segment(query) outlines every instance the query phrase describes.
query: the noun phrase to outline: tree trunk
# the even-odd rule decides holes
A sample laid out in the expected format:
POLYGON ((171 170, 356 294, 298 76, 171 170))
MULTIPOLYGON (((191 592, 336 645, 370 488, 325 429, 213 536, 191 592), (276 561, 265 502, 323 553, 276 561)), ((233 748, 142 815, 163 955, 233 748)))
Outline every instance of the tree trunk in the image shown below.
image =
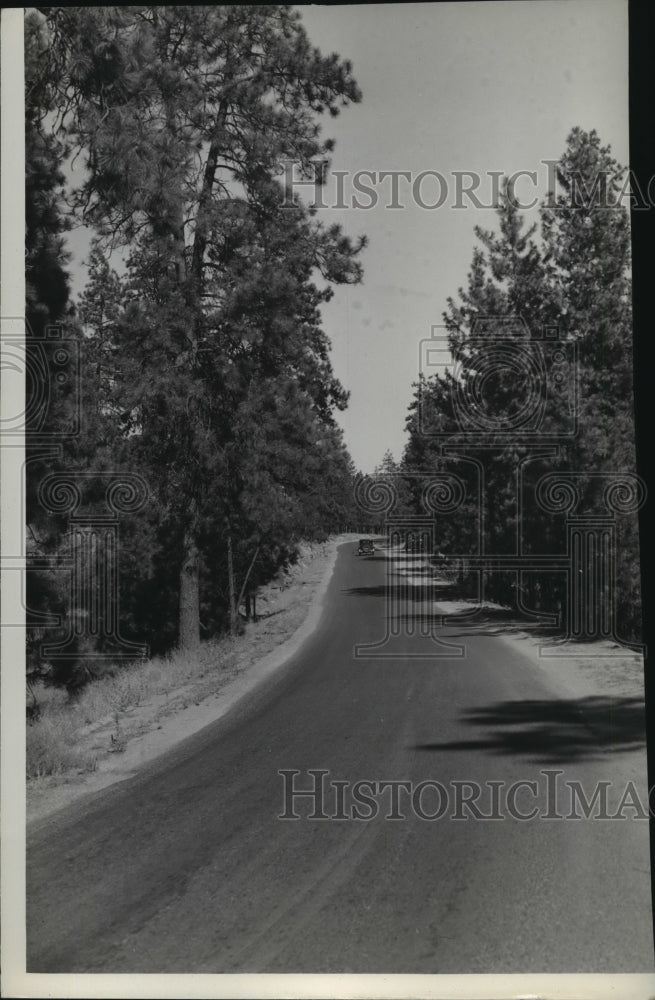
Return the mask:
POLYGON ((227 550, 228 572, 229 598, 229 610, 230 632, 233 637, 237 634, 237 615, 234 573, 231 530, 227 528, 227 550))
MULTIPOLYGON (((236 604, 237 613, 240 607, 247 588, 249 578, 256 559, 260 549, 260 546, 258 545, 252 558, 245 576, 236 604)), ((246 612, 248 620, 250 619, 250 607, 249 603, 250 595, 248 591, 247 599, 248 603, 246 612)))
POLYGON ((199 602, 199 580, 198 551, 195 539, 195 534, 191 526, 185 533, 183 559, 180 574, 179 633, 179 649, 186 652, 195 652, 200 647, 199 602))

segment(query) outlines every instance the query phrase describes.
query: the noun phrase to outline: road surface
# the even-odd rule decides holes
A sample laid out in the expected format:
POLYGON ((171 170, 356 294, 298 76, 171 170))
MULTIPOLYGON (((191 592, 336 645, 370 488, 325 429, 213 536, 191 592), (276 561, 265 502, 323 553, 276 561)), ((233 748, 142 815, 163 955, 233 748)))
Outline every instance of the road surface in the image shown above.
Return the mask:
POLYGON ((624 819, 557 819, 579 809, 566 783, 552 796, 552 782, 580 781, 589 800, 596 780, 608 781, 608 815, 612 815, 630 779, 645 800, 642 708, 633 702, 567 698, 519 649, 478 629, 444 628, 436 637, 465 644, 466 655, 458 658, 420 631, 426 620, 425 590, 402 590, 403 577, 390 577, 392 604, 386 602, 388 562, 381 556, 357 559, 354 543, 341 547, 317 632, 278 676, 230 714, 152 764, 137 777, 86 798, 28 830, 28 971, 55 973, 501 973, 650 972, 653 966, 647 821, 630 818, 639 810, 623 807, 624 819), (316 811, 329 818, 309 819, 317 800, 284 794, 318 786, 320 770, 325 794, 316 811), (477 784, 482 792, 472 807, 463 804, 477 784), (388 627, 401 633, 380 646, 388 627))

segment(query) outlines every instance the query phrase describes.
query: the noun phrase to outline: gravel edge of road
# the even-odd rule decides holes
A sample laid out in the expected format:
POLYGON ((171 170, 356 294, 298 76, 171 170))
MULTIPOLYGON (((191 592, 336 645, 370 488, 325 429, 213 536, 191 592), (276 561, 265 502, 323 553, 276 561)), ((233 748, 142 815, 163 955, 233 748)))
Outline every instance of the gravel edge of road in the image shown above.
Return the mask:
MULTIPOLYGON (((355 535, 341 535, 330 540, 331 550, 327 556, 324 571, 313 592, 301 624, 263 656, 255 659, 219 690, 181 707, 162 718, 155 713, 147 720, 146 731, 131 737, 122 753, 109 753, 99 758, 96 771, 60 777, 57 781, 30 788, 27 799, 27 823, 40 821, 84 796, 133 777, 142 767, 222 717, 263 682, 280 670, 312 634, 319 623, 325 597, 340 546, 354 540, 355 535)), ((587 648, 571 656, 545 656, 541 653, 539 640, 525 631, 512 634, 496 634, 498 638, 524 656, 537 668, 546 672, 563 694, 572 697, 597 696, 629 696, 639 698, 644 697, 643 660, 639 654, 612 650, 610 643, 596 644, 598 648, 587 648)), ((301 576, 297 582, 300 587, 311 586, 301 576)))
MULTIPOLYGON (((511 632, 505 631, 501 627, 490 625, 495 631, 494 636, 527 658, 533 666, 547 674, 563 696, 574 698, 595 697, 628 697, 638 699, 645 699, 644 659, 642 654, 607 640, 601 640, 591 643, 564 643, 556 645, 546 641, 517 626, 511 632)), ((435 602, 435 613, 446 616, 455 612, 452 603, 467 609, 470 605, 465 602, 435 602)), ((408 577, 416 569, 415 565, 406 570, 408 577)), ((429 569, 429 562, 423 561, 423 569, 429 569)), ((395 553, 388 553, 388 558, 393 559, 395 553)))
MULTIPOLYGON (((148 730, 131 738, 122 753, 108 754, 100 758, 95 771, 70 776, 51 784, 42 784, 27 791, 27 824, 38 822, 87 795, 133 777, 139 770, 182 742, 223 717, 261 684, 281 669, 311 636, 319 624, 324 600, 333 572, 339 548, 357 536, 341 535, 330 540, 324 571, 312 594, 302 623, 264 655, 251 663, 217 692, 160 719, 153 713, 148 730)), ((300 578, 299 586, 312 585, 300 578)))

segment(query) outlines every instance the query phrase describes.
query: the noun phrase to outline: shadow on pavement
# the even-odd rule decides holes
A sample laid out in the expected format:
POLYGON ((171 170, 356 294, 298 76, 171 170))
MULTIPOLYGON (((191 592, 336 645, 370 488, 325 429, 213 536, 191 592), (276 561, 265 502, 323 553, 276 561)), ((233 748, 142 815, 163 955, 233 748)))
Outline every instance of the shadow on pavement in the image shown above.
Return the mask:
MULTIPOLYGON (((391 599, 401 600, 410 602, 419 601, 424 602, 432 593, 432 589, 428 584, 424 585, 415 585, 400 584, 392 586, 383 585, 377 586, 361 587, 346 589, 341 592, 349 596, 361 596, 382 597, 386 595, 391 599)), ((437 615, 435 617, 442 617, 437 615)))
POLYGON ((462 721, 469 726, 486 729, 485 733, 475 739, 417 744, 412 749, 424 751, 461 751, 480 750, 503 755, 514 754, 531 758, 539 762, 562 763, 593 757, 607 751, 616 752, 635 750, 645 746, 645 717, 643 700, 636 698, 593 697, 564 700, 557 699, 549 700, 506 701, 475 709, 462 715, 462 721))

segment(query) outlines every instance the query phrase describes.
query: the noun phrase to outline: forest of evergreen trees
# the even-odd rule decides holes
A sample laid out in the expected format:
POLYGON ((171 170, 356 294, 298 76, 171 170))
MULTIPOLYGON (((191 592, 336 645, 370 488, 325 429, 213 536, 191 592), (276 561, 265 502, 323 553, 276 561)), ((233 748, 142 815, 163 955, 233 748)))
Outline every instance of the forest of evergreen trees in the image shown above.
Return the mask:
POLYGON ((634 423, 630 219, 623 197, 626 174, 596 133, 573 128, 557 168, 558 191, 544 196, 537 222, 528 227, 507 186, 500 197, 497 232, 476 228, 477 241, 466 287, 449 300, 443 319, 443 338, 451 364, 420 374, 407 420, 408 443, 399 463, 388 453, 376 473, 393 481, 397 495, 396 515, 425 514, 422 485, 427 474, 458 476, 462 501, 456 508, 437 515, 436 540, 440 553, 465 569, 468 557, 483 553, 503 556, 521 552, 527 572, 475 569, 468 580, 469 595, 552 614, 567 631, 567 585, 563 569, 544 569, 539 557, 567 553, 566 514, 590 525, 610 520, 615 534, 609 555, 614 567, 595 583, 621 640, 639 641, 641 630, 640 576, 637 507, 645 498, 636 471, 634 423), (558 511, 542 503, 548 475, 559 481, 558 511), (619 490, 621 502, 612 504, 611 490, 619 490))
MULTIPOLYGON (((302 175, 315 179, 315 161, 327 162, 333 143, 320 135, 319 116, 336 114, 361 97, 348 62, 313 48, 294 9, 280 5, 43 7, 25 17, 27 221, 26 225, 28 385, 27 479, 28 555, 39 568, 28 574, 28 670, 37 674, 47 663, 52 679, 73 689, 92 674, 94 657, 148 649, 196 649, 201 639, 239 627, 239 609, 255 590, 294 558, 299 540, 323 538, 345 524, 371 523, 353 502, 354 468, 334 416, 349 400, 333 371, 319 309, 337 286, 361 281, 364 238, 355 241, 283 191, 279 163, 293 161, 302 175), (85 291, 74 300, 67 266, 66 231, 80 225, 94 232, 85 291), (60 651, 50 658, 40 655, 44 641, 60 651)), ((529 494, 548 471, 578 476, 580 515, 602 514, 607 475, 635 472, 629 215, 620 198, 624 173, 595 132, 571 131, 558 167, 559 197, 543 199, 538 224, 528 227, 506 188, 499 202, 497 232, 478 229, 467 286, 449 300, 443 323, 454 366, 440 374, 419 376, 407 422, 408 442, 398 465, 389 454, 376 474, 395 476, 404 513, 423 513, 419 473, 452 472, 461 478, 467 499, 437 524, 439 550, 447 556, 510 551, 518 536, 527 555, 563 551, 564 524, 516 492, 517 468, 529 494), (558 449, 533 458, 524 438, 502 432, 516 417, 522 394, 500 365, 484 382, 484 406, 497 417, 498 437, 485 431, 485 508, 474 503, 476 464, 468 459, 441 450, 445 434, 452 450, 464 440, 456 402, 467 385, 475 395, 482 319, 519 323, 523 349, 555 327, 568 368, 563 381, 576 398, 556 390, 550 369, 542 377, 545 406, 541 430, 558 449), (570 434, 572 406, 578 430, 570 434)), ((617 518, 615 613, 622 636, 640 637, 639 556, 636 514, 617 518)), ((526 578, 530 601, 542 611, 560 611, 565 601, 562 574, 535 571, 526 578)), ((516 600, 515 573, 485 573, 485 596, 505 604, 516 600)))
POLYGON ((324 227, 300 201, 285 199, 278 175, 279 161, 292 158, 308 175, 316 158, 325 159, 333 144, 321 137, 318 119, 361 99, 349 64, 312 48, 296 11, 285 6, 44 7, 26 17, 27 350, 35 376, 28 381, 27 504, 31 558, 43 567, 29 574, 29 671, 38 672, 48 658, 38 655, 44 642, 57 647, 49 663, 52 678, 73 688, 89 676, 95 658, 130 653, 130 642, 161 652, 175 644, 192 651, 202 638, 239 626, 239 604, 294 557, 299 540, 323 538, 350 518, 354 469, 333 414, 347 405, 347 394, 333 374, 319 310, 336 284, 360 281, 362 240, 354 244, 335 226, 324 227), (65 249, 66 230, 81 224, 95 232, 86 289, 77 302, 71 296, 65 249), (60 388, 51 362, 55 343, 68 347, 66 365, 59 359, 60 388), (106 518, 120 510, 119 540, 106 518), (112 250, 126 266, 111 267, 112 250))

